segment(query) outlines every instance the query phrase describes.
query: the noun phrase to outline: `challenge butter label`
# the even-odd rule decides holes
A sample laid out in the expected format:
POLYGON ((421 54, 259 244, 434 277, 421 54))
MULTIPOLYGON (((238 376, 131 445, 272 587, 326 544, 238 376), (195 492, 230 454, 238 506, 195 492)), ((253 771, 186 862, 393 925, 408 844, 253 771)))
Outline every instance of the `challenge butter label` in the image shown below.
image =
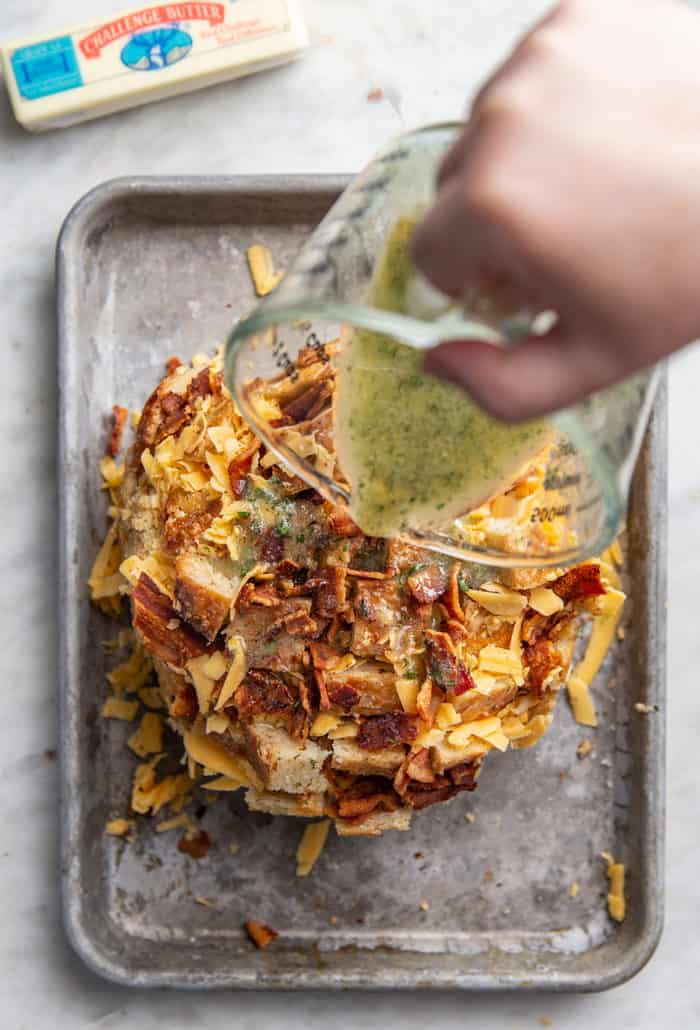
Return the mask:
POLYGON ((146 6, 51 38, 30 40, 2 49, 9 90, 17 118, 29 128, 42 127, 40 109, 57 125, 65 114, 65 124, 101 113, 216 82, 291 59, 307 44, 306 33, 293 0, 225 0, 218 2, 162 3, 146 6), (87 113, 74 118, 82 106, 87 113), (61 104, 47 102, 60 96, 61 104))

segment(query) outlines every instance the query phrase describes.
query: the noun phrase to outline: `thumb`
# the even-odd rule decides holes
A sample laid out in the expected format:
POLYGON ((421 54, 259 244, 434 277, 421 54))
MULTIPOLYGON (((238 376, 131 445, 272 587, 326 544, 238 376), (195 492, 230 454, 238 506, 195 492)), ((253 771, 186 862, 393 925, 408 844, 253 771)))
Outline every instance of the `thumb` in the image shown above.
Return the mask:
POLYGON ((442 343, 428 352, 424 360, 424 370, 436 377, 461 386, 490 414, 506 422, 516 422, 549 413, 575 403, 594 391, 614 382, 623 375, 612 352, 607 356, 592 348, 586 341, 570 336, 563 327, 556 326, 544 336, 527 338, 509 347, 501 347, 478 340, 455 340, 442 343))

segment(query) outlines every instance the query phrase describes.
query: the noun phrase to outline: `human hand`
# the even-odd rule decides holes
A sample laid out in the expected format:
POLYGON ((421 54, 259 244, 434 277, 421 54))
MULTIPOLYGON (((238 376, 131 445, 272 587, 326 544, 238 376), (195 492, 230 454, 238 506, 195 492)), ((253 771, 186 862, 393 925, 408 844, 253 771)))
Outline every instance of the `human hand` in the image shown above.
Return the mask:
POLYGON ((413 236, 414 262, 435 286, 458 299, 470 288, 506 288, 511 299, 536 310, 554 309, 559 319, 550 331, 503 350, 479 341, 447 341, 426 355, 425 370, 464 386, 488 411, 507 420, 519 420, 561 408, 654 362, 700 336, 700 16, 673 0, 564 0, 529 33, 475 97, 468 126, 445 159, 439 174, 436 203, 413 236))

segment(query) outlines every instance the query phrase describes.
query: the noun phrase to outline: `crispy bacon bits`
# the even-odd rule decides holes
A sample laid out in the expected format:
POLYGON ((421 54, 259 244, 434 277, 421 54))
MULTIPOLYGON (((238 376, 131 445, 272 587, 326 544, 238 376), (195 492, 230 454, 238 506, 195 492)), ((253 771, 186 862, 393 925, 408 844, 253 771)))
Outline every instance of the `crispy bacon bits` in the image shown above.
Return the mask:
POLYGON ((180 621, 171 601, 146 574, 142 572, 132 594, 133 625, 143 637, 144 645, 151 655, 178 667, 184 667, 189 659, 208 652, 210 648, 209 643, 201 636, 184 623, 180 621))
POLYGON ((290 712, 294 705, 294 698, 290 689, 281 678, 266 670, 260 669, 250 669, 236 693, 236 705, 240 719, 249 719, 253 716, 261 714, 274 714, 290 712))
POLYGON ((415 716, 405 713, 394 712, 368 717, 362 720, 356 739, 357 745, 368 750, 380 750, 386 747, 412 743, 418 735, 418 722, 415 716))
POLYGON ((247 483, 247 478, 250 472, 254 457, 260 447, 260 442, 256 438, 243 453, 229 463, 228 470, 228 474, 232 492, 235 498, 239 499, 243 496, 247 483))
POLYGON ((328 688, 328 696, 331 704, 348 711, 360 701, 360 693, 356 688, 347 683, 330 686, 328 688))
POLYGON ((176 553, 193 548, 201 535, 211 524, 221 511, 221 500, 217 498, 210 498, 200 491, 189 493, 174 488, 168 495, 165 506, 164 537, 168 549, 176 553))
POLYGON ((120 449, 122 437, 128 414, 128 409, 114 404, 112 411, 113 413, 113 424, 110 437, 107 445, 106 454, 112 457, 116 457, 120 449))
POLYGON ((606 591, 602 582, 599 565, 593 564, 585 564, 569 570, 549 585, 552 590, 565 601, 575 601, 603 595, 606 591))
POLYGON ((327 512, 327 517, 330 531, 336 536, 344 538, 349 538, 361 536, 362 532, 346 512, 342 508, 330 505, 326 502, 324 506, 327 512))
POLYGON ((255 947, 261 950, 265 948, 275 939, 279 936, 278 932, 264 924, 249 920, 244 925, 245 930, 255 947))
POLYGON ((198 705, 197 696, 194 687, 188 683, 182 683, 177 690, 170 705, 169 711, 171 716, 191 720, 195 718, 198 712, 198 705))
POLYGON ((541 690, 548 675, 556 668, 562 665, 561 654, 547 637, 539 637, 532 643, 524 643, 523 648, 524 664, 529 667, 528 680, 528 685, 537 690, 541 690))
POLYGON ((437 600, 445 591, 448 585, 448 574, 443 565, 435 563, 433 564, 420 564, 415 566, 415 570, 410 573, 407 580, 409 588, 412 594, 419 603, 431 603, 437 600))
POLYGON ((313 606, 316 613, 323 617, 332 618, 344 609, 347 603, 347 594, 346 585, 347 569, 342 566, 331 566, 326 568, 319 570, 308 580, 306 586, 313 591, 313 606))
POLYGON ((270 527, 263 533, 258 546, 258 553, 261 560, 269 563, 274 564, 282 560, 284 553, 284 538, 280 536, 275 527, 270 527))
POLYGON ((206 857, 209 851, 211 844, 209 836, 203 829, 196 834, 185 834, 178 843, 177 847, 179 851, 188 855, 192 858, 198 860, 206 857))
POLYGON ((474 681, 469 671, 457 655, 453 641, 447 633, 430 630, 426 630, 427 665, 429 674, 434 683, 444 691, 458 696, 475 687, 474 681))
POLYGON ((192 380, 188 389, 188 399, 192 402, 212 394, 211 375, 209 366, 205 366, 201 370, 192 380))

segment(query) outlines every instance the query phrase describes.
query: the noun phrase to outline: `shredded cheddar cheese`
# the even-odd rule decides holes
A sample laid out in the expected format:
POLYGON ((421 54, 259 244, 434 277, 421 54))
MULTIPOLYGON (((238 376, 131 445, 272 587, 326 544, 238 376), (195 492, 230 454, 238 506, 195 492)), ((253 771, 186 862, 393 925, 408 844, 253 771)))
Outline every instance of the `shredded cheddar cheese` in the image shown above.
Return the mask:
POLYGON ((514 654, 512 650, 490 644, 482 648, 479 653, 479 668, 480 672, 493 673, 500 675, 511 675, 517 685, 522 685, 524 681, 523 676, 522 662, 519 655, 514 654))
POLYGON ((265 296, 274 290, 283 277, 284 273, 280 271, 275 271, 271 253, 268 248, 262 245, 254 245, 247 249, 247 255, 251 276, 258 296, 265 296))
POLYGON ((215 713, 209 716, 206 721, 206 733, 225 733, 230 724, 230 720, 227 715, 215 713))
POLYGON ((110 697, 104 703, 102 710, 102 716, 106 718, 130 722, 134 720, 137 714, 139 705, 137 700, 130 701, 117 697, 110 697))
MULTIPOLYGON (((192 731, 184 733, 183 737, 186 751, 190 758, 201 765, 206 769, 237 781, 240 786, 254 786, 261 790, 261 781, 248 761, 241 756, 232 754, 221 744, 203 734, 192 731)), ((210 783, 206 789, 211 789, 210 783)))
POLYGON ((139 757, 144 758, 152 754, 161 752, 163 743, 162 721, 159 716, 152 712, 144 714, 138 729, 129 737, 127 744, 131 751, 139 757))
POLYGON ((474 589, 466 591, 469 597, 489 612, 504 619, 516 619, 522 614, 527 602, 524 595, 495 583, 490 583, 479 589, 474 589))
POLYGON ((341 721, 340 716, 330 713, 323 712, 316 716, 309 732, 311 737, 322 737, 338 727, 341 721))
POLYGON ((511 738, 511 745, 515 750, 524 749, 530 747, 537 743, 547 730, 551 724, 553 718, 551 714, 539 714, 530 719, 524 728, 526 732, 522 735, 518 734, 515 738, 511 738))
POLYGON ((528 602, 531 608, 538 613, 544 616, 549 616, 563 609, 564 603, 562 599, 552 590, 544 586, 539 586, 530 591, 528 602))
POLYGON ((298 847, 296 855, 297 866, 296 873, 297 877, 305 877, 309 874, 324 848, 330 827, 330 819, 325 819, 319 822, 308 825, 305 829, 298 847))
POLYGON ((197 696, 199 711, 204 715, 208 715, 211 700, 216 681, 205 672, 209 662, 209 656, 202 655, 188 660, 186 667, 195 689, 197 696))
POLYGON ((116 818, 107 822, 105 826, 105 832, 109 835, 119 837, 127 837, 136 825, 134 820, 123 818, 116 818))
POLYGON ((451 703, 441 703, 438 707, 435 714, 435 724, 438 729, 445 730, 457 724, 461 723, 461 719, 460 715, 451 703))
POLYGON ((607 852, 602 852, 601 857, 607 862, 607 872, 609 883, 609 891, 607 897, 608 910, 611 918, 617 922, 622 922, 626 914, 626 905, 624 892, 625 884, 625 865, 615 861, 612 855, 607 852))
POLYGON ((417 710, 416 703, 419 690, 419 684, 417 680, 399 677, 396 681, 396 690, 400 700, 403 710, 410 714, 416 714, 417 710))
POLYGON ((359 725, 353 720, 344 720, 335 728, 329 731, 327 735, 330 740, 354 738, 359 733, 359 725))
POLYGON ((117 696, 123 693, 130 694, 139 691, 151 678, 153 674, 153 666, 151 658, 145 652, 142 645, 137 641, 134 645, 132 652, 128 659, 114 668, 106 677, 117 696))
POLYGON ((576 721, 583 725, 594 727, 597 723, 595 707, 588 689, 599 669, 611 645, 626 596, 620 591, 611 587, 602 597, 597 599, 598 613, 595 617, 592 633, 583 659, 574 669, 567 685, 569 698, 576 721))
POLYGON ((246 671, 246 662, 244 646, 241 638, 233 636, 228 643, 228 650, 233 654, 233 661, 227 673, 218 698, 215 705, 215 710, 220 711, 231 700, 244 678, 246 671))

